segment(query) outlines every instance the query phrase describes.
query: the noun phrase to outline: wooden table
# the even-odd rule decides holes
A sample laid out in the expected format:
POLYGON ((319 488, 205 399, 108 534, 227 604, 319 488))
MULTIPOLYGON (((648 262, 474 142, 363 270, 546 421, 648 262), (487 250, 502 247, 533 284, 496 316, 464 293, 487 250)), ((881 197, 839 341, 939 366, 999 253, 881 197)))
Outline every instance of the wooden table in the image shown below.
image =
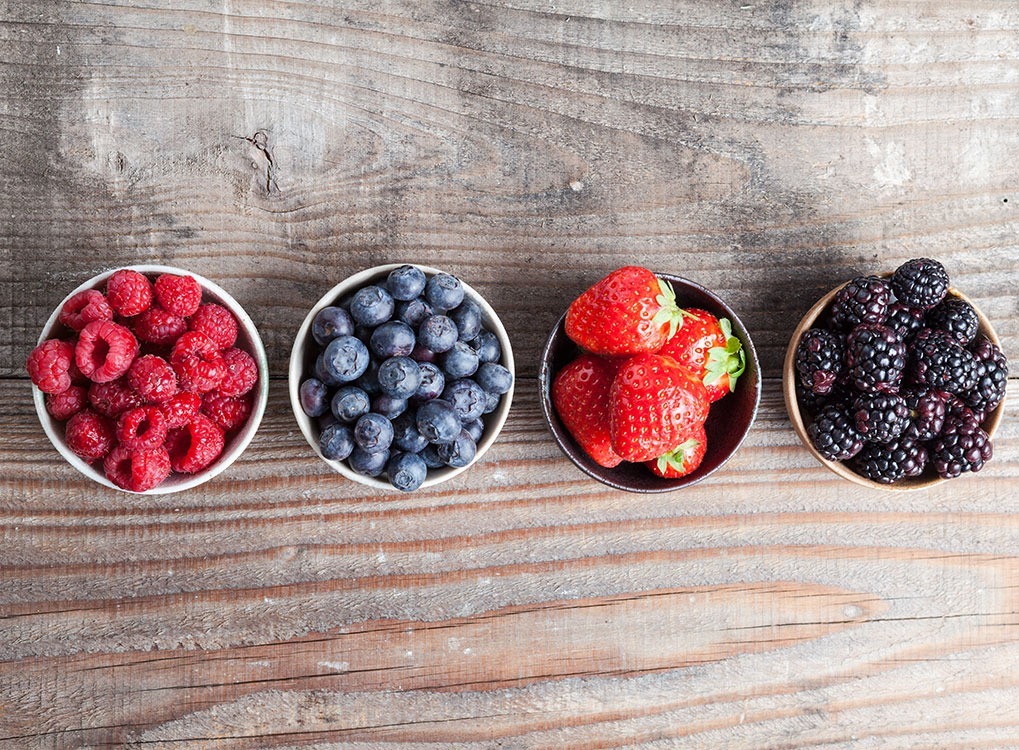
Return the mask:
POLYGON ((1019 744, 1019 404, 1014 379, 992 461, 982 473, 914 494, 864 491, 820 467, 797 441, 782 406, 780 368, 789 333, 812 301, 841 280, 919 256, 936 256, 995 323, 1007 353, 1019 353, 1016 165, 1019 161, 1019 7, 1012 0, 641 2, 288 2, 221 0, 70 2, 14 0, 0 4, 0 107, 2 111, 0 378, 0 748, 680 747, 743 748, 1000 747, 1019 744), (23 363, 52 307, 75 285, 109 266, 167 262, 217 280, 250 311, 270 351, 271 399, 261 428, 243 458, 210 484, 183 494, 144 498, 95 487, 57 456, 36 420, 23 363), (475 285, 504 317, 518 360, 517 394, 503 436, 481 463, 437 491, 375 494, 328 472, 298 433, 284 382, 291 339, 309 307, 332 285, 358 269, 399 259, 445 268, 475 285), (541 419, 536 380, 539 347, 568 300, 606 272, 629 262, 679 274, 715 289, 752 329, 765 374, 761 414, 744 447, 722 472, 682 493, 628 496, 589 480, 561 455, 541 419))

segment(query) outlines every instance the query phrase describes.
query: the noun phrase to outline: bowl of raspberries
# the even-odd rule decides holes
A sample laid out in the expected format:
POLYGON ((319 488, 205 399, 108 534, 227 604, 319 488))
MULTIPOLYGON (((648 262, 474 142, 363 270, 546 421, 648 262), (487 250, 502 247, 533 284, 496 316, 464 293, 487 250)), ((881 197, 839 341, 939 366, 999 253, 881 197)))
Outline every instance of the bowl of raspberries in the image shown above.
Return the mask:
POLYGON ((943 263, 929 258, 914 258, 889 273, 855 277, 825 295, 807 312, 791 338, 784 362, 784 395, 790 419, 803 444, 830 470, 858 484, 882 489, 911 490, 981 470, 993 454, 992 438, 1001 418, 1009 365, 990 322, 966 296, 953 287, 943 263))
POLYGON ((137 265, 103 272, 73 290, 52 313, 26 363, 38 416, 46 434, 61 455, 84 475, 108 487, 136 493, 161 494, 183 491, 206 482, 227 468, 249 444, 260 422, 268 397, 267 359, 259 335, 249 316, 227 292, 208 279, 178 268, 156 265, 137 265))
POLYGON ((335 471, 366 486, 410 492, 447 481, 470 467, 491 447, 507 419, 514 389, 514 363, 509 338, 495 311, 479 293, 457 277, 439 269, 413 264, 387 264, 360 271, 329 290, 308 313, 296 336, 290 360, 289 381, 291 404, 303 434, 319 456, 335 471))
POLYGON ((542 355, 539 380, 544 417, 556 441, 568 458, 585 473, 612 488, 641 493, 673 491, 700 481, 720 468, 739 449, 755 418, 761 394, 759 363, 749 334, 734 311, 714 293, 689 280, 637 266, 625 266, 610 273, 574 300, 550 333, 542 355))

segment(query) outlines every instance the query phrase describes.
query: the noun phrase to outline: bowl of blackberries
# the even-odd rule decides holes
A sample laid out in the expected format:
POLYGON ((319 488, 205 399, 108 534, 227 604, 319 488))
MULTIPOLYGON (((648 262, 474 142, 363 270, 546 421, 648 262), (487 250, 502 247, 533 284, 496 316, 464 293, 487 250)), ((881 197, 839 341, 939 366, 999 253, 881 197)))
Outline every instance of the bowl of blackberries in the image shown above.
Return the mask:
POLYGON ((1002 417, 1009 365, 991 323, 969 298, 952 286, 944 265, 931 258, 915 258, 888 273, 855 277, 826 294, 808 311, 791 337, 784 363, 784 398, 793 427, 808 450, 830 470, 860 485, 884 489, 913 490, 981 470, 993 455, 992 439, 1002 417))
POLYGON ((514 388, 514 362, 509 338, 493 307, 474 289, 454 275, 432 267, 409 264, 389 264, 363 270, 330 289, 309 312, 297 334, 290 361, 289 385, 292 407, 306 440, 330 467, 346 477, 370 487, 408 492, 445 482, 477 462, 492 445, 507 419, 514 388))

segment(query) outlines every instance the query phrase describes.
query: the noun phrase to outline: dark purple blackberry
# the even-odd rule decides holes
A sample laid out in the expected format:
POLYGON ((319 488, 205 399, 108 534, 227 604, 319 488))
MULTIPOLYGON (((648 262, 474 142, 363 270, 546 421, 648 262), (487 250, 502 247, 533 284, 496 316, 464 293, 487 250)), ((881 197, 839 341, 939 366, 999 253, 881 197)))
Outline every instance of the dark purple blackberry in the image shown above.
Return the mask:
POLYGON ((946 413, 940 435, 956 432, 967 434, 975 432, 979 430, 983 419, 983 415, 974 411, 962 401, 959 397, 949 394, 946 401, 946 413))
POLYGON ((903 467, 905 476, 910 478, 920 476, 924 471, 929 459, 929 453, 926 447, 922 442, 903 438, 887 445, 896 461, 903 467))
POLYGON ((831 330, 812 328, 803 334, 797 346, 795 357, 795 365, 800 381, 804 388, 815 394, 827 394, 832 390, 843 369, 844 342, 841 336, 831 330))
POLYGON ((868 443, 852 461, 852 468, 863 477, 884 484, 890 484, 907 477, 915 477, 923 472, 927 459, 927 452, 923 445, 915 441, 904 440, 887 443, 868 443))
POLYGON ((796 382, 796 393, 800 409, 811 415, 815 415, 827 406, 833 405, 845 408, 851 406, 853 393, 837 385, 830 392, 823 394, 817 394, 804 388, 802 383, 796 382))
POLYGON ((885 321, 892 296, 891 288, 887 281, 875 276, 862 276, 847 282, 836 294, 832 302, 831 313, 832 322, 835 327, 844 330, 849 330, 863 323, 879 324, 885 321))
POLYGON ((994 453, 990 438, 981 428, 972 433, 950 432, 944 434, 929 445, 930 461, 941 478, 954 478, 966 472, 979 472, 994 453))
POLYGON ((907 261, 896 269, 891 278, 890 285, 897 299, 906 305, 922 310, 933 308, 945 298, 949 287, 949 277, 944 267, 940 262, 927 258, 918 258, 907 261))
POLYGON ((851 458, 861 450, 864 444, 864 438, 858 431, 851 416, 843 409, 837 406, 827 406, 820 411, 806 430, 816 450, 827 459, 839 461, 851 458))
POLYGON ((985 337, 980 336, 970 349, 976 361, 976 382, 973 388, 961 396, 966 404, 975 411, 985 414, 995 409, 1003 401, 1007 384, 1008 372, 1007 359, 999 347, 985 337))
POLYGON ((897 391, 907 362, 907 347, 899 335, 888 327, 876 324, 861 324, 852 330, 846 338, 846 365, 849 381, 857 390, 868 393, 889 393, 897 391))
POLYGON ((927 327, 935 329, 943 330, 951 334, 961 345, 966 346, 973 341, 979 331, 979 319, 974 308, 967 301, 954 297, 950 297, 928 312, 926 318, 927 327))
POLYGON ((906 401, 901 395, 885 393, 863 394, 855 400, 852 413, 857 430, 868 442, 887 443, 899 437, 910 423, 909 411, 906 401))
POLYGON ((925 327, 925 316, 922 310, 897 301, 889 306, 885 325, 895 330, 908 345, 919 331, 925 327))
POLYGON ((929 389, 907 389, 902 392, 909 411, 909 423, 904 431, 903 436, 914 440, 923 441, 930 440, 936 437, 942 430, 946 416, 948 395, 943 392, 929 389))
POLYGON ((954 394, 962 394, 972 389, 976 382, 977 370, 976 357, 944 333, 933 332, 929 334, 927 328, 918 333, 912 348, 910 380, 917 385, 954 394))

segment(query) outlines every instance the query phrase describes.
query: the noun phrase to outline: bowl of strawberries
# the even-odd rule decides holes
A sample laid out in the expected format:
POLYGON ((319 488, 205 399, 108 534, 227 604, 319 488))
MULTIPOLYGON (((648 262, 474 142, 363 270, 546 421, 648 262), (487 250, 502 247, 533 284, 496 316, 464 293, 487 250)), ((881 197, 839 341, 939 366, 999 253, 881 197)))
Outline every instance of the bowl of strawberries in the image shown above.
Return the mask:
POLYGON ((759 363, 751 338, 736 313, 714 293, 690 280, 636 266, 624 266, 607 275, 574 300, 550 333, 542 354, 539 382, 544 416, 559 447, 580 470, 612 488, 639 493, 669 492, 693 484, 716 472, 738 450, 755 419, 761 392, 759 363))

